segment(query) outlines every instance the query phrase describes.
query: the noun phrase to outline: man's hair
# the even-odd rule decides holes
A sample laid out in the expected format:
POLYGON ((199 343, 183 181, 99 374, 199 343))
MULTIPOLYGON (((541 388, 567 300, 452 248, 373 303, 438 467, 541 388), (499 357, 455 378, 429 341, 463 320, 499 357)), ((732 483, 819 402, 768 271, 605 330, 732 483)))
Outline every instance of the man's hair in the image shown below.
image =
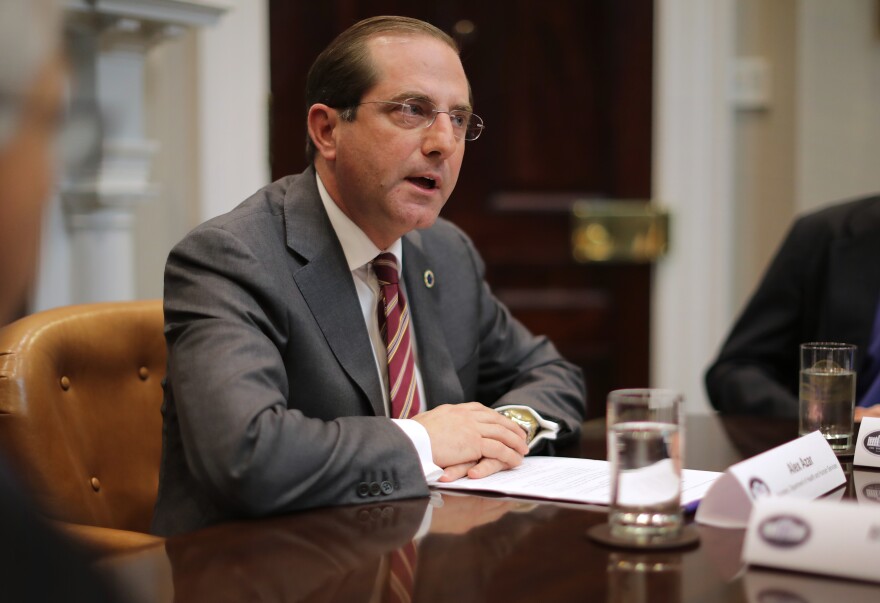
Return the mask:
MULTIPOLYGON (((305 98, 307 111, 317 102, 340 110, 340 118, 346 121, 354 121, 358 105, 366 91, 376 84, 378 74, 370 59, 370 54, 367 44, 372 38, 385 34, 410 36, 423 35, 431 36, 445 43, 458 54, 460 49, 454 39, 438 28, 426 22, 413 18, 397 16, 378 16, 363 20, 355 24, 336 37, 314 62, 307 77, 305 98)), ((306 136, 306 156, 309 161, 313 160, 316 149, 307 131, 306 136)))
POLYGON ((58 0, 0 0, 0 149, 4 146, 15 130, 22 103, 22 99, 40 70, 58 47, 61 13, 58 0))

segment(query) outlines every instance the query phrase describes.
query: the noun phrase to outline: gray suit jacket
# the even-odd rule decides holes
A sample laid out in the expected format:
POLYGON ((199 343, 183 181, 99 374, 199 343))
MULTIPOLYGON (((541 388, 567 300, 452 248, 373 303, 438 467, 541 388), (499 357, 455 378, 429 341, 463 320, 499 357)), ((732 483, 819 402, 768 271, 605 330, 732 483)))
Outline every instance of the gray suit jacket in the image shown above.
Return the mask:
MULTIPOLYGON (((169 357, 165 390, 162 467, 153 530, 166 536, 230 518, 265 515, 312 507, 427 495, 427 488, 415 450, 406 435, 385 417, 381 385, 353 281, 343 253, 319 197, 313 168, 266 186, 229 213, 198 226, 171 251, 165 273, 165 326, 169 357)), ((546 338, 532 336, 491 294, 483 279, 484 265, 464 233, 440 219, 432 228, 403 237, 404 273, 428 407, 476 400, 488 405, 525 404, 562 423, 562 438, 577 435, 585 410, 581 371, 563 360, 546 338), (424 284, 424 272, 432 269, 437 281, 431 289, 424 284)))

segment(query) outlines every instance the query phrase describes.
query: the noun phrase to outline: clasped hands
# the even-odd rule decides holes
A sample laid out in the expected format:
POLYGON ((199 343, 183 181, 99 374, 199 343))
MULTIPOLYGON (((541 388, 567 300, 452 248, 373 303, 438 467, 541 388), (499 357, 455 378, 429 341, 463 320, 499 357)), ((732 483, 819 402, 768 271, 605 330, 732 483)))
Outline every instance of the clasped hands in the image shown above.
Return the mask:
POLYGON ((412 417, 427 430, 431 443, 433 462, 445 471, 439 481, 450 482, 465 476, 475 479, 481 478, 519 465, 528 451, 525 431, 508 418, 477 402, 443 405, 412 417))

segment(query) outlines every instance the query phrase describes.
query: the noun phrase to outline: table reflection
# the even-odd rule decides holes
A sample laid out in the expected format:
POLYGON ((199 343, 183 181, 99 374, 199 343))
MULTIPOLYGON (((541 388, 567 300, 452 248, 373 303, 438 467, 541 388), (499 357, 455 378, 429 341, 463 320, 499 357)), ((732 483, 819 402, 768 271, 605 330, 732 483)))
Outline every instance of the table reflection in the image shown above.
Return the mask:
POLYGON ((682 564, 682 555, 674 553, 644 554, 625 552, 610 552, 608 566, 608 603, 618 603, 677 602, 681 600, 682 564))
MULTIPOLYGON (((435 491, 432 498, 315 510, 259 520, 226 523, 171 538, 158 547, 101 560, 102 569, 113 576, 136 603, 380 601, 394 554, 415 540, 417 548, 413 601, 427 602, 562 602, 579 601, 759 603, 838 601, 877 601, 879 586, 786 572, 747 570, 740 559, 745 531, 699 526, 700 544, 695 550, 645 552, 608 549, 586 538, 586 530, 608 519, 605 507, 435 491)), ((719 470, 759 452, 793 438, 796 424, 740 418, 730 421, 716 417, 688 417, 686 459, 687 468, 719 470)), ((879 501, 880 471, 850 467, 845 496, 872 505, 879 501)), ((604 423, 592 421, 585 426, 585 439, 568 454, 604 459, 604 423)))
POLYGON ((835 602, 858 603, 875 603, 878 599, 878 586, 870 584, 822 577, 754 569, 750 569, 744 576, 745 589, 749 603, 822 603, 835 602))
POLYGON ((428 502, 423 499, 390 504, 325 509, 256 521, 227 523, 167 540, 166 551, 172 569, 174 600, 182 602, 195 601, 239 602, 244 601, 349 601, 369 600, 383 557, 412 540, 421 524, 428 502))

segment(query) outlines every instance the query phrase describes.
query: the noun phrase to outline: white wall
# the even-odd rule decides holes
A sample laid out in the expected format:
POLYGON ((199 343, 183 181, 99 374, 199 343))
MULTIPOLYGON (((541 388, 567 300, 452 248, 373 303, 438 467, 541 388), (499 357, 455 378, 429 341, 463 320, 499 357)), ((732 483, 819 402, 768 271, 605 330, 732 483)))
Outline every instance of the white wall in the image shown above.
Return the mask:
POLYGON ((797 211, 804 211, 832 202, 863 194, 880 192, 880 3, 876 0, 800 0, 799 20, 798 113, 799 133, 797 144, 797 211))
POLYGON ((153 179, 161 188, 160 198, 137 209, 136 244, 137 293, 139 298, 157 298, 162 296, 162 278, 168 251, 192 228, 207 219, 229 210, 269 181, 267 113, 269 90, 268 55, 268 0, 235 0, 217 25, 192 31, 179 38, 165 42, 150 52, 147 69, 148 135, 161 144, 155 161, 153 179))
POLYGON ((200 69, 197 75, 199 102, 199 140, 200 156, 198 176, 200 185, 200 222, 229 210, 268 182, 270 177, 268 139, 269 79, 268 26, 268 0, 237 0, 234 8, 217 27, 199 31, 198 52, 200 69))
MULTIPOLYGON (((161 298, 165 259, 171 247, 197 223, 199 216, 199 183, 197 177, 200 157, 197 118, 199 108, 195 75, 198 69, 197 52, 198 33, 191 31, 178 38, 166 41, 152 50, 147 57, 146 70, 146 135, 160 144, 154 160, 151 180, 158 185, 159 193, 156 199, 137 207, 135 217, 135 251, 136 293, 139 298, 161 298)), ((228 15, 221 19, 221 26, 228 15)))
POLYGON ((709 412, 702 384, 702 370, 713 353, 730 314, 731 232, 732 113, 727 94, 733 48, 733 0, 657 0, 656 7, 655 41, 654 184, 653 198, 671 209, 672 230, 669 255, 657 263, 652 294, 651 385, 672 388, 684 392, 688 413, 709 412))
MULTIPOLYGON (((757 61, 767 67, 764 102, 734 103, 734 143, 732 192, 734 197, 732 212, 733 257, 731 295, 731 308, 737 311, 750 296, 757 281, 778 247, 780 240, 788 229, 795 206, 795 143, 797 132, 796 108, 797 104, 797 21, 799 0, 736 0, 735 61, 757 61)), ((746 84, 754 79, 742 78, 746 84)))

